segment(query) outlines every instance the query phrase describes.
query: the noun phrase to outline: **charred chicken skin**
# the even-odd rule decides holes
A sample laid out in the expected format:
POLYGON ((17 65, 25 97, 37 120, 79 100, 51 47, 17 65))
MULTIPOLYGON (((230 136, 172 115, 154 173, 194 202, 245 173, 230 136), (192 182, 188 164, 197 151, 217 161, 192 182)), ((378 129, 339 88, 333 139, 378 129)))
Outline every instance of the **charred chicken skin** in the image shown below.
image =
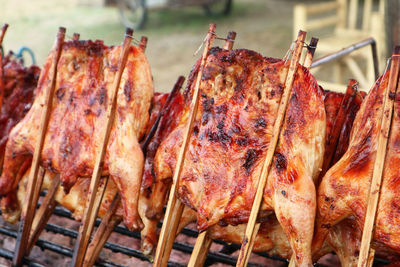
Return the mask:
MULTIPOLYGON (((282 258, 290 259, 292 255, 292 251, 288 239, 285 234, 275 215, 271 215, 263 219, 254 243, 253 251, 258 252, 266 252, 272 256, 278 256, 282 258)), ((345 94, 337 92, 324 91, 324 100, 326 115, 326 142, 333 133, 333 125, 337 114, 341 106, 345 94)), ((240 244, 246 229, 246 224, 242 224, 235 226, 229 225, 225 226, 215 225, 210 228, 208 234, 211 239, 218 239, 230 243, 240 244)), ((339 132, 339 141, 337 146, 340 150, 333 151, 335 157, 341 157, 347 149, 348 141, 355 116, 360 106, 360 98, 354 98, 350 105, 350 112, 346 115, 343 126, 339 132)), ((319 252, 319 257, 328 254, 329 252, 336 251, 342 262, 347 262, 352 251, 345 249, 345 246, 339 246, 343 249, 338 250, 338 241, 344 241, 337 237, 342 237, 344 228, 352 226, 347 222, 346 226, 338 229, 333 233, 331 233, 327 241, 319 252)), ((186 206, 180 222, 178 233, 186 226, 191 223, 196 222, 197 216, 195 211, 186 206)), ((346 238, 346 244, 353 244, 357 239, 349 234, 346 238)), ((325 150, 324 160, 330 159, 332 155, 327 155, 325 150)))
MULTIPOLYGON (((95 156, 100 147, 100 137, 105 125, 107 105, 113 81, 117 71, 117 66, 122 46, 107 47, 100 41, 70 41, 64 43, 60 59, 57 66, 57 73, 55 95, 53 101, 53 105, 41 158, 41 165, 54 173, 59 173, 64 188, 67 192, 75 183, 78 177, 90 177, 93 171, 95 156)), ((127 227, 132 230, 140 229, 143 225, 138 214, 138 200, 144 161, 143 153, 138 142, 145 132, 149 116, 150 103, 153 95, 153 89, 152 78, 149 65, 142 50, 132 46, 129 52, 128 60, 124 69, 117 98, 117 109, 116 116, 108 144, 103 170, 104 175, 109 174, 117 186, 122 198, 122 203, 124 210, 124 221, 127 227)), ((43 107, 45 92, 50 85, 50 76, 49 69, 55 52, 52 51, 45 63, 38 83, 37 96, 30 110, 25 117, 11 132, 6 148, 3 171, 0 181, 0 195, 9 194, 16 190, 17 182, 16 177, 22 163, 32 155, 38 135, 40 117, 43 107)))
MULTIPOLYGON (((263 57, 255 52, 243 49, 229 51, 216 48, 212 48, 207 59, 200 86, 200 102, 178 187, 179 198, 188 206, 197 211, 197 228, 202 231, 217 223, 234 225, 247 222, 256 190, 256 183, 259 177, 269 143, 283 89, 289 62, 263 57)), ((316 204, 314 181, 318 175, 323 160, 325 133, 325 114, 322 91, 318 86, 313 76, 301 65, 296 74, 286 115, 265 191, 261 217, 274 211, 278 220, 289 239, 299 265, 311 265, 311 242, 313 233, 316 204)), ((185 109, 180 123, 161 145, 157 152, 155 162, 155 172, 159 180, 168 179, 172 177, 188 116, 189 108, 199 64, 197 63, 189 78, 189 82, 185 94, 185 109)))
MULTIPOLYGON (((363 102, 354 122, 348 150, 344 155, 325 175, 318 190, 318 205, 316 227, 314 242, 316 252, 326 238, 331 242, 336 241, 336 249, 339 255, 345 250, 340 243, 346 244, 348 236, 361 237, 366 211, 367 198, 374 165, 376 158, 377 143, 381 120, 384 92, 388 84, 389 70, 376 82, 363 102)), ((400 134, 399 130, 400 120, 400 98, 396 94, 395 101, 392 126, 389 137, 380 198, 377 211, 377 215, 372 246, 377 248, 377 253, 383 247, 393 252, 400 253, 400 210, 398 205, 399 201, 399 183, 400 171, 398 167, 400 163, 400 134)), ((346 266, 356 266, 359 248, 359 241, 351 243, 353 254, 342 257, 345 261, 346 266)))
POLYGON ((5 149, 9 134, 12 128, 24 117, 31 107, 33 100, 35 91, 40 73, 40 68, 36 66, 24 67, 19 61, 12 58, 12 54, 10 53, 2 60, 3 64, 3 79, 4 91, 0 119, 0 162, 2 166, 5 149))
MULTIPOLYGON (((179 117, 182 112, 183 95, 177 90, 169 103, 166 107, 166 101, 169 95, 168 93, 163 94, 155 93, 152 102, 149 123, 146 132, 147 136, 160 111, 167 111, 161 118, 157 129, 147 146, 144 169, 139 200, 139 214, 145 227, 141 230, 142 250, 145 255, 151 255, 157 242, 157 225, 160 220, 147 218, 145 214, 152 209, 152 200, 154 184, 155 180, 153 168, 154 162, 154 156, 160 143, 176 126, 179 121, 179 117)), ((78 178, 77 182, 71 188, 67 194, 62 186, 59 187, 55 196, 57 202, 64 207, 70 210, 76 220, 81 220, 83 216, 90 183, 90 179, 82 178, 78 178)), ((10 223, 14 223, 18 221, 21 211, 22 202, 25 196, 29 170, 23 169, 23 178, 20 180, 18 190, 13 194, 9 193, 2 203, 2 215, 5 220, 10 223)), ((103 217, 118 190, 114 182, 109 179, 99 211, 99 217, 103 217)), ((51 182, 55 175, 54 173, 47 171, 42 188, 43 190, 49 188, 51 182)), ((124 215, 120 204, 115 215, 122 219, 124 215)), ((169 191, 169 186, 164 186, 163 191, 169 191)), ((104 186, 104 181, 103 177, 99 186, 104 186)))

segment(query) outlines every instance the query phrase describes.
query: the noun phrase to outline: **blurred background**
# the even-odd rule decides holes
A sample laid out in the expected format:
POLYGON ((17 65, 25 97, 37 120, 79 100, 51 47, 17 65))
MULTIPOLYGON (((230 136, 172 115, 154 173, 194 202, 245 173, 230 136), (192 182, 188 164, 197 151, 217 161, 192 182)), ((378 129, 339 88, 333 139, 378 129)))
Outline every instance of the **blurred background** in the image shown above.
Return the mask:
MULTIPOLYGON (((360 36, 351 33, 351 40, 335 35, 337 28, 349 23, 345 21, 352 16, 356 18, 358 28, 362 28, 364 12, 364 0, 357 1, 356 14, 347 14, 350 10, 324 8, 318 5, 329 1, 261 0, 219 0, 217 4, 203 5, 211 0, 50 0, 21 0, 17 1, 1 0, 0 23, 9 23, 10 27, 3 42, 6 52, 10 49, 16 52, 22 46, 27 46, 34 52, 38 65, 41 66, 52 46, 58 27, 63 26, 67 28, 67 36, 71 37, 74 32, 81 33, 81 39, 103 39, 106 45, 119 44, 122 40, 126 24, 136 29, 134 36, 137 40, 143 35, 149 38, 147 52, 154 78, 156 91, 169 91, 179 75, 187 76, 197 56, 193 55, 203 40, 210 22, 216 22, 218 35, 224 38, 229 29, 238 32, 235 44, 236 48, 253 49, 265 56, 282 58, 290 46, 296 32, 301 28, 309 31, 308 40, 313 36, 320 37, 321 41, 332 36, 335 41, 328 49, 323 49, 321 42, 317 50, 317 57, 335 51, 377 32, 379 36, 374 36, 377 40, 381 61, 381 71, 393 44, 398 42, 400 0, 380 0, 368 1, 373 4, 371 10, 382 13, 378 19, 379 25, 372 34, 370 28, 378 23, 371 22, 366 33, 360 36), (309 14, 315 16, 315 10, 328 11, 320 15, 321 20, 310 22, 310 28, 306 23, 310 18, 309 14), (295 6, 304 11, 294 19, 295 6), (386 15, 381 9, 386 1, 386 15), (306 7, 316 5, 310 12, 306 7), (337 16, 329 23, 330 15, 337 16)), ((359 71, 367 72, 372 63, 370 61, 363 64, 353 72, 346 70, 353 63, 343 63, 332 70, 319 71, 316 79, 325 80, 330 79, 334 71, 336 82, 346 83, 347 79, 352 78, 363 80, 365 85, 370 84, 374 77, 352 77, 359 71)), ((346 0, 331 0, 339 4, 348 4, 346 0)), ((221 41, 217 41, 214 45, 221 45, 221 41)), ((365 48, 366 54, 370 51, 365 48)))
MULTIPOLYGON (((210 22, 215 22, 217 26, 217 33, 223 38, 229 30, 234 30, 238 33, 235 44, 235 48, 246 48, 255 50, 266 56, 275 57, 283 57, 290 46, 292 39, 292 19, 293 7, 296 1, 262 0, 234 0, 231 12, 227 15, 207 15, 202 6, 192 6, 181 8, 149 10, 144 28, 135 31, 134 35, 138 40, 143 34, 149 38, 148 45, 146 52, 152 69, 156 91, 169 91, 179 75, 187 76, 198 55, 192 56, 203 40, 210 22)), ((6 23, 10 24, 3 43, 6 51, 10 49, 16 52, 22 46, 28 46, 35 54, 38 65, 41 66, 52 46, 59 26, 67 27, 67 36, 71 37, 74 32, 81 33, 81 39, 97 39, 104 40, 105 44, 118 44, 122 41, 125 28, 120 19, 118 9, 115 3, 101 0, 54 0, 50 1, 42 0, 20 0, 16 1, 0 0, 0 24, 6 23)), ((221 45, 223 41, 215 41, 216 45, 221 45)))

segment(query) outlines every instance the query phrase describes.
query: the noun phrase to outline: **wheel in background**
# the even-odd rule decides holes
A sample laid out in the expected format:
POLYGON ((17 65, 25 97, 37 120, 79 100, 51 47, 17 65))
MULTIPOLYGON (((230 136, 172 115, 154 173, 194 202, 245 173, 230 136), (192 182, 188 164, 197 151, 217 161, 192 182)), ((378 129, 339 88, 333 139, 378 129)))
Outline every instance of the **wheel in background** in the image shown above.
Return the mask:
POLYGON ((231 12, 232 6, 232 0, 216 0, 209 4, 203 5, 204 10, 206 14, 206 15, 213 16, 223 15, 227 15, 231 12))
POLYGON ((118 10, 119 12, 119 16, 122 23, 125 27, 131 28, 136 30, 141 29, 144 25, 147 16, 147 12, 145 4, 145 0, 118 0, 117 3, 118 10))

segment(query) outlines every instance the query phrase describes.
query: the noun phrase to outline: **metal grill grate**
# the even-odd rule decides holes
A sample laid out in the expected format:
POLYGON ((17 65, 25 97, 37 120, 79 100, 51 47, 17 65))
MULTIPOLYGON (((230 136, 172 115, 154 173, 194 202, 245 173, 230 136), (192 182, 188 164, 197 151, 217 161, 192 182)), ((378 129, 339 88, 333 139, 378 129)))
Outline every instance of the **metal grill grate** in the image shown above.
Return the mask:
MULTIPOLYGON (((214 251, 209 253, 207 259, 206 264, 209 265, 216 263, 220 263, 234 266, 236 263, 236 257, 228 255, 240 248, 238 245, 228 244, 222 241, 216 240, 213 242, 220 245, 223 245, 223 249, 219 252, 214 251)), ((137 259, 144 262, 149 261, 147 257, 143 255, 140 250, 135 249, 112 242, 106 242, 105 248, 115 253, 120 253, 137 259)), ((41 250, 46 250, 54 252, 65 257, 72 258, 73 250, 72 248, 39 238, 36 244, 41 250)), ((48 223, 45 228, 46 231, 54 234, 58 234, 75 239, 77 236, 77 231, 63 227, 59 225, 51 223, 48 223)), ((185 242, 180 242, 176 241, 174 244, 173 249, 185 254, 190 255, 193 249, 193 245, 185 242)), ((140 239, 140 233, 128 231, 124 226, 119 225, 114 230, 114 232, 130 238, 140 239)), ((6 236, 15 239, 17 236, 17 232, 11 227, 5 225, 0 228, 0 235, 6 236)), ((73 220, 71 213, 62 207, 57 207, 54 212, 53 215, 63 218, 73 220)), ((111 267, 122 266, 109 260, 99 258, 96 263, 97 266, 111 267)), ((186 228, 181 232, 181 236, 196 238, 197 236, 197 231, 187 228, 186 228)), ((0 247, 0 257, 11 260, 14 252, 0 247)), ((35 260, 27 257, 24 262, 29 266, 38 267, 44 265, 35 260)), ((258 255, 283 263, 287 263, 287 260, 277 257, 272 257, 265 253, 257 253, 258 255)), ((171 266, 185 266, 184 264, 172 261, 168 264, 171 266)), ((259 266, 259 264, 249 263, 249 266, 259 266)), ((99 218, 96 222, 97 227, 100 223, 99 218)))

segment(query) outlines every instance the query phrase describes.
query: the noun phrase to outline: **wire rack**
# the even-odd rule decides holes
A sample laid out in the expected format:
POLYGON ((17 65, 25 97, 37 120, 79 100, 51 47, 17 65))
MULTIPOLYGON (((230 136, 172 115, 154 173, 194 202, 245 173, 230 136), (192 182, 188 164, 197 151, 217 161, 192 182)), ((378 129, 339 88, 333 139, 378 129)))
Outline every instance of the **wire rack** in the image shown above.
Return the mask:
MULTIPOLYGON (((213 251, 208 254, 206 265, 210 265, 219 263, 232 266, 236 266, 236 257, 230 255, 241 247, 239 245, 231 244, 215 239, 214 243, 223 247, 218 251, 213 251)), ((104 248, 115 253, 120 253, 130 257, 138 259, 136 260, 150 263, 149 259, 139 250, 135 249, 113 242, 106 242, 104 248)), ((38 248, 56 253, 65 257, 71 258, 73 253, 73 247, 70 247, 40 238, 35 244, 38 248)), ((46 232, 56 235, 60 235, 74 239, 78 236, 76 231, 54 223, 48 223, 45 228, 46 232)), ((174 250, 187 255, 189 257, 193 249, 193 244, 183 242, 175 241, 173 248, 174 250)), ((114 229, 114 232, 126 237, 132 238, 138 240, 140 239, 140 233, 128 231, 124 226, 120 225, 114 229)), ((0 226, 0 236, 6 236, 14 239, 18 236, 16 230, 7 225, 0 226)), ((68 220, 74 220, 71 213, 64 208, 59 206, 55 210, 52 217, 56 216, 68 220)), ((113 266, 124 266, 122 265, 100 257, 95 264, 98 266, 110 267, 113 266)), ((283 265, 287 264, 287 260, 279 257, 271 256, 265 253, 255 253, 259 256, 267 258, 283 265)), ((181 231, 180 237, 192 238, 196 238, 198 234, 196 230, 186 228, 181 231)), ((10 260, 13 258, 14 252, 0 247, 0 257, 10 260)), ((29 257, 24 260, 26 265, 35 267, 46 266, 38 261, 29 257)), ((177 262, 170 261, 168 266, 185 266, 185 264, 177 262)), ((249 262, 248 266, 252 267, 261 265, 249 262)), ((95 225, 97 226, 101 223, 98 218, 95 225)), ((115 257, 119 257, 117 254, 115 257)))

